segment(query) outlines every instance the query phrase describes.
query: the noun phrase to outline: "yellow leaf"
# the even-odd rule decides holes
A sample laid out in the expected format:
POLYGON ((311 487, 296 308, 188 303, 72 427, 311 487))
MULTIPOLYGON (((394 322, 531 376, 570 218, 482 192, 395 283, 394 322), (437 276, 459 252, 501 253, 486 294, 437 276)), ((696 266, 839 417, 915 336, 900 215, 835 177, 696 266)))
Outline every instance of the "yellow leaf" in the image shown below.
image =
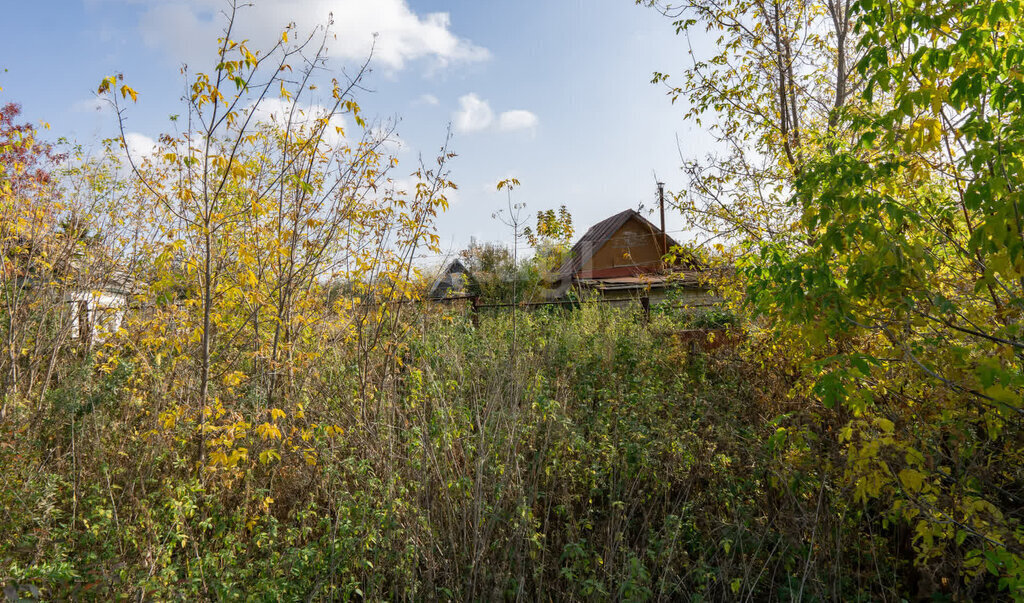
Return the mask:
POLYGON ((108 76, 103 79, 97 90, 97 94, 103 94, 109 91, 112 84, 116 83, 116 80, 114 76, 108 76))
POLYGON ((918 471, 913 469, 902 469, 898 474, 900 481, 907 490, 915 493, 921 491, 925 475, 918 471))
POLYGON ((122 85, 120 90, 124 99, 126 97, 130 95, 134 103, 137 101, 137 93, 133 89, 126 85, 122 85))
POLYGON ((273 438, 274 439, 280 439, 282 436, 280 429, 276 426, 269 423, 264 423, 256 427, 256 432, 261 438, 265 440, 273 438))

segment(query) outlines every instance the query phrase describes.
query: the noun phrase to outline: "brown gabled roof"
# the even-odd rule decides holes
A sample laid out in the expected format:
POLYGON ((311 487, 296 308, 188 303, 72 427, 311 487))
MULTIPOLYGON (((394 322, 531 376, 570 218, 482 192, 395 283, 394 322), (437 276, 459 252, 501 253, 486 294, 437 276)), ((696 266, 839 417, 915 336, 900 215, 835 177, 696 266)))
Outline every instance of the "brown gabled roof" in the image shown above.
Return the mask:
MULTIPOLYGON (((572 248, 569 258, 562 265, 559 270, 559 274, 562 279, 571 279, 600 248, 631 218, 637 219, 651 230, 652 234, 660 235, 662 231, 639 213, 632 209, 627 209, 604 220, 591 227, 572 248)), ((670 248, 679 244, 671 237, 667 235, 667 243, 670 248)))

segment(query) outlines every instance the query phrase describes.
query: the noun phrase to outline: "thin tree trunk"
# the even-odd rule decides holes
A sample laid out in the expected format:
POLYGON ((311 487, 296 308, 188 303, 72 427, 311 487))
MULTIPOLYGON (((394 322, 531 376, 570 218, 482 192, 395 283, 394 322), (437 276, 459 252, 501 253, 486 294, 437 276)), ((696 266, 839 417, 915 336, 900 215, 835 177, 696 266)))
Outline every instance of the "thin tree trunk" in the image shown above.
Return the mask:
POLYGON ((198 462, 202 465, 205 460, 205 413, 209 392, 210 358, 210 330, 212 303, 211 237, 209 225, 207 222, 204 243, 204 281, 203 330, 202 335, 200 404, 198 462))

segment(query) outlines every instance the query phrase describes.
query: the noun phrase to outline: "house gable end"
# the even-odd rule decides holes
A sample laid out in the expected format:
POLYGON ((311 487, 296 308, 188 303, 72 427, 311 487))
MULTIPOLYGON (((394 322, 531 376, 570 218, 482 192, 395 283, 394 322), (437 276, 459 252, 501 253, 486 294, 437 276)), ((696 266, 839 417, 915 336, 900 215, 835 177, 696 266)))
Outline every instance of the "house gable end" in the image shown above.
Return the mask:
POLYGON ((664 266, 662 258, 667 251, 663 246, 661 232, 638 214, 630 216, 582 262, 575 275, 578 278, 595 278, 655 273, 663 270, 664 266))

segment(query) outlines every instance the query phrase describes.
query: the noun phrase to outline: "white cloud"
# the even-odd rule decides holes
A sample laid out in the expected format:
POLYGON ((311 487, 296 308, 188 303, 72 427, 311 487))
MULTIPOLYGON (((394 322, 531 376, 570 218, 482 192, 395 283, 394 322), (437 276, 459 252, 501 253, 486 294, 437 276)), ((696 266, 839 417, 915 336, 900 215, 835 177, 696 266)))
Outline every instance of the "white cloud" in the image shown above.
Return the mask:
POLYGON ((472 132, 484 130, 492 124, 494 117, 493 112, 487 101, 480 99, 474 92, 463 96, 459 100, 460 108, 453 116, 454 125, 458 132, 472 132))
POLYGON ((435 95, 427 93, 420 96, 417 102, 424 104, 434 106, 438 105, 440 101, 435 95))
MULTIPOLYGON (((284 127, 290 118, 294 127, 310 127, 327 113, 327 108, 320 104, 298 105, 292 116, 293 103, 280 98, 268 98, 261 101, 254 111, 252 104, 245 110, 254 112, 249 127, 259 123, 269 124, 284 127)), ((410 148, 409 144, 394 131, 393 124, 384 124, 371 127, 367 133, 371 141, 381 141, 380 150, 389 155, 397 155, 407 152, 410 148)), ((348 134, 348 122, 343 115, 335 114, 329 121, 323 137, 323 142, 332 147, 345 142, 348 134), (336 128, 341 128, 341 133, 336 128)), ((355 132, 357 137, 361 132, 355 132)))
POLYGON ((459 109, 452 115, 456 131, 464 133, 483 131, 495 125, 498 130, 508 132, 525 130, 533 132, 539 124, 539 119, 534 113, 521 109, 510 110, 501 113, 496 120, 489 103, 474 93, 469 93, 459 98, 459 109))
POLYGON ((371 129, 369 133, 371 139, 380 140, 382 144, 380 148, 383 153, 393 156, 408 151, 410 147, 407 142, 389 127, 382 126, 371 129))
POLYGON ((405 195, 412 196, 416 194, 418 180, 411 176, 407 177, 399 177, 389 178, 385 186, 391 194, 398 195, 405 195))
MULTIPOLYGON (((288 122, 291 111, 293 107, 293 103, 277 98, 265 98, 256 106, 251 105, 244 110, 252 115, 252 122, 283 125, 288 122)), ((305 113, 301 107, 297 107, 297 114, 300 119, 305 113)))
MULTIPOLYGON (((376 63, 392 70, 400 70, 410 61, 426 59, 441 67, 451 64, 484 60, 491 56, 486 49, 452 32, 450 16, 445 11, 418 15, 409 6, 407 0, 261 0, 253 6, 239 9, 232 34, 233 38, 250 40, 251 51, 277 43, 285 26, 294 20, 297 30, 290 35, 292 43, 322 25, 333 15, 332 37, 327 44, 329 56, 349 60, 364 60, 372 46, 376 63)), ((142 16, 138 25, 146 46, 165 49, 173 55, 174 60, 203 65, 212 61, 216 40, 223 32, 225 21, 223 16, 224 4, 221 0, 154 0, 142 16)))
POLYGON ((387 154, 392 156, 408 152, 410 148, 407 142, 402 138, 396 134, 393 134, 387 138, 382 146, 384 152, 387 154))
POLYGON ((157 146, 156 141, 152 138, 143 134, 135 132, 129 132, 124 135, 124 141, 128 151, 133 161, 137 164, 144 159, 153 155, 156 151, 157 146))
MULTIPOLYGON (((253 113, 250 125, 254 123, 264 123, 285 126, 291 118, 293 126, 301 127, 310 126, 318 119, 326 115, 327 109, 321 105, 297 105, 293 116, 292 112, 293 102, 278 98, 265 98, 255 108, 251 105, 245 110, 253 113)), ((347 123, 342 115, 333 115, 329 121, 323 136, 323 141, 330 146, 335 146, 345 140, 344 133, 347 123), (341 132, 336 128, 342 128, 341 132)))
POLYGON ((517 109, 504 112, 499 116, 499 129, 504 131, 525 130, 533 130, 537 127, 539 120, 535 114, 526 110, 517 109))

